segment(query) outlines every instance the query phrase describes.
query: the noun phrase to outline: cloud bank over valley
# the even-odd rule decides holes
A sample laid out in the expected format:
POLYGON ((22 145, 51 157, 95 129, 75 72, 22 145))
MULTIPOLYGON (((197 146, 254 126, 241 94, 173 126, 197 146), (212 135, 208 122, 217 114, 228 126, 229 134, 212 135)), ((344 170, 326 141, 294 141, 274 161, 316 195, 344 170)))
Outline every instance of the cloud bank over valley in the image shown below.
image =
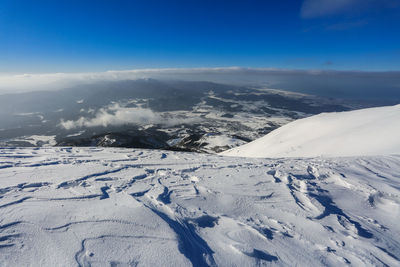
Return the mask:
POLYGON ((361 71, 302 70, 294 70, 267 68, 253 68, 227 67, 225 68, 191 68, 143 69, 120 71, 113 71, 86 73, 59 73, 39 74, 5 75, 0 76, 0 94, 44 90, 55 90, 104 81, 117 81, 154 78, 152 79, 171 80, 202 81, 208 81, 228 84, 260 87, 293 91, 328 97, 336 97, 356 99, 391 100, 400 101, 400 71, 394 71, 371 72, 361 71))
MULTIPOLYGON (((61 119, 59 127, 69 130, 77 128, 96 127, 121 126, 132 124, 138 125, 155 124, 159 124, 168 126, 172 126, 180 124, 192 124, 200 121, 200 118, 180 118, 176 116, 165 117, 165 115, 158 112, 155 112, 148 108, 138 107, 126 107, 118 103, 115 103, 100 109, 95 113, 94 117, 89 115, 83 116, 76 120, 67 120, 61 119)), ((88 110, 88 113, 93 113, 93 110, 88 110)))

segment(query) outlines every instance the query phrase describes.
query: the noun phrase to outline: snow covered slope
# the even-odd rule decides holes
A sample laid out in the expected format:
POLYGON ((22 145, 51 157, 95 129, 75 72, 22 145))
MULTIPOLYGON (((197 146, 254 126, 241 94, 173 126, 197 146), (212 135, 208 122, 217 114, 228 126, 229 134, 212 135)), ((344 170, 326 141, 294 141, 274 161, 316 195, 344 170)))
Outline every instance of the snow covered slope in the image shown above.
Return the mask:
POLYGON ((239 147, 221 153, 222 155, 231 156, 256 157, 305 157, 328 156, 348 156, 371 155, 384 155, 396 153, 400 153, 400 105, 393 106, 363 109, 354 111, 333 113, 324 113, 304 119, 297 120, 281 127, 261 138, 239 147))
POLYGON ((277 160, 222 157, 214 155, 110 148, 27 148, 23 149, 0 149, 0 266, 221 266, 252 266, 259 265, 300 266, 341 265, 350 264, 356 266, 400 266, 400 156, 363 157, 353 158, 281 159, 277 160))

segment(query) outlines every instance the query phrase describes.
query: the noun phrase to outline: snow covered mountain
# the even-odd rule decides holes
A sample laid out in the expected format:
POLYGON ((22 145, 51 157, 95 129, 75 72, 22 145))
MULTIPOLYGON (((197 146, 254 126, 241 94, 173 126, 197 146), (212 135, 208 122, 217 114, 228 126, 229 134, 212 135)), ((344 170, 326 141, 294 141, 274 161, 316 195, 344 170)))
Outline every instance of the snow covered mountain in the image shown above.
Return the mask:
MULTIPOLYGON (((338 113, 326 113, 293 122, 260 139, 225 153, 229 155, 252 156, 247 158, 171 151, 117 148, 73 147, 0 148, 0 266, 272 266, 343 266, 395 266, 400 265, 400 153, 399 131, 400 105, 338 113), (346 156, 355 155, 382 154, 378 156, 332 157, 308 157, 323 155, 346 156), (284 158, 288 156, 306 156, 301 158, 284 158), (257 158, 273 156, 281 158, 257 158)), ((217 143, 226 141, 210 136, 217 143)))
POLYGON ((341 266, 345 265, 364 266, 398 266, 400 262, 400 225, 398 221, 400 213, 400 156, 360 157, 354 158, 276 159, 260 159, 225 157, 214 155, 165 151, 110 148, 4 148, 0 150, 0 266, 257 266, 273 265, 284 266, 341 266))
POLYGON ((244 145, 221 153, 222 155, 231 156, 256 157, 306 157, 329 156, 350 156, 400 154, 400 105, 392 106, 364 109, 346 112, 328 113, 324 113, 310 117, 294 121, 275 130, 263 137, 244 145))
POLYGON ((291 121, 324 112, 350 110, 365 104, 356 104, 349 101, 331 99, 296 93, 262 88, 255 88, 207 82, 163 81, 151 79, 139 79, 129 81, 99 82, 91 84, 83 84, 55 91, 42 91, 16 94, 0 95, 0 146, 68 146, 94 146, 160 149, 217 153, 256 139, 291 121))

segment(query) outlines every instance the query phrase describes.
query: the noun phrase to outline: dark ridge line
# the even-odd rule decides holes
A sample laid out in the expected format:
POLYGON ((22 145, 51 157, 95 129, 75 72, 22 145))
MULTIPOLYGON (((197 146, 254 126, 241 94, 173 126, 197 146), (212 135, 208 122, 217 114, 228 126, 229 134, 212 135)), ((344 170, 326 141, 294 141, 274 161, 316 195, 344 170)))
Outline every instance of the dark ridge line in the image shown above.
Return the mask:
POLYGON ((384 180, 389 180, 388 178, 371 169, 371 168, 366 167, 365 165, 361 165, 364 169, 371 173, 375 175, 379 178, 386 179, 384 180))
POLYGON ((122 185, 117 188, 117 192, 121 192, 122 190, 130 187, 137 181, 138 181, 142 180, 148 177, 148 175, 146 174, 143 174, 135 176, 131 179, 127 183, 122 185))
POLYGON ((2 165, 1 167, 0 165, 0 169, 11 168, 9 167, 14 167, 14 165, 2 165))
MULTIPOLYGON (((324 207, 324 211, 313 219, 320 220, 332 214, 333 215, 342 216, 345 218, 356 227, 358 235, 365 238, 372 238, 373 234, 367 230, 363 228, 359 222, 353 220, 338 207, 335 204, 332 200, 328 195, 321 195, 329 192, 323 189, 322 189, 314 183, 310 183, 315 189, 319 194, 308 192, 307 195, 315 199, 324 207)), ((298 191, 292 184, 287 184, 287 186, 290 190, 290 192, 296 203, 299 207, 305 210, 300 204, 301 203, 295 195, 293 191, 298 191)), ((297 179, 302 180, 311 180, 315 179, 314 175, 297 175, 289 174, 297 179)))
POLYGON ((126 169, 134 167, 140 167, 140 165, 129 165, 122 167, 112 170, 105 171, 97 173, 87 175, 83 177, 79 178, 75 180, 63 182, 64 183, 59 184, 57 188, 69 187, 69 186, 79 182, 84 181, 88 179, 114 173, 119 172, 126 169))
POLYGON ((318 195, 314 193, 308 193, 308 196, 309 195, 319 202, 324 208, 324 209, 323 213, 313 219, 320 220, 330 215, 333 215, 342 216, 345 218, 356 227, 358 235, 365 238, 372 238, 373 234, 367 230, 362 227, 360 223, 351 219, 348 215, 343 212, 344 211, 335 205, 335 204, 329 196, 319 195, 318 195))
POLYGON ((133 197, 141 197, 145 195, 146 193, 150 191, 150 189, 147 190, 133 193, 129 194, 133 197))
POLYGON ((0 154, 0 158, 4 157, 5 158, 33 158, 37 156, 35 155, 36 156, 28 155, 11 155, 13 154, 9 155, 11 154, 8 155, 0 154))
POLYGON ((398 261, 400 261, 400 258, 395 255, 387 250, 388 249, 382 248, 384 247, 377 246, 377 248, 378 248, 384 252, 391 257, 397 260, 398 261))
POLYGON ((253 249, 253 251, 249 253, 250 252, 244 252, 242 253, 250 257, 256 258, 257 260, 258 261, 262 260, 270 262, 279 260, 277 259, 279 258, 275 256, 267 253, 261 250, 255 249, 253 249))
MULTIPOLYGON (((115 173, 121 171, 125 169, 132 168, 155 167, 154 166, 158 167, 161 166, 187 166, 187 164, 183 163, 142 163, 140 164, 134 164, 126 165, 122 167, 112 170, 98 173, 90 174, 75 180, 67 181, 59 185, 59 186, 66 183, 71 182, 78 182, 86 180, 93 177, 96 177, 112 173, 115 173)), ((200 166, 187 169, 187 168, 180 170, 175 170, 179 172, 184 172, 195 171, 201 168, 202 167, 214 167, 210 164, 206 165, 202 165, 200 166)), ((98 160, 92 160, 89 162, 98 162, 98 160)), ((158 169, 161 170, 166 170, 164 169, 158 169)))
POLYGON ((37 182, 35 183, 26 183, 18 184, 17 187, 22 189, 29 188, 37 188, 39 187, 51 185, 51 183, 45 182, 37 182))
POLYGON ((134 176, 127 185, 128 186, 130 186, 134 183, 139 180, 142 180, 148 177, 148 175, 146 174, 142 174, 140 175, 134 176))
POLYGON ((219 217, 215 217, 206 214, 196 218, 191 218, 187 220, 195 223, 198 227, 205 228, 213 228, 217 223, 218 225, 219 217))
POLYGON ((263 235, 267 237, 267 239, 272 240, 274 239, 274 233, 270 228, 266 227, 262 227, 258 228, 253 228, 255 229, 260 233, 263 235))
POLYGON ((208 246, 207 242, 198 235, 195 230, 193 225, 190 224, 187 220, 183 221, 176 221, 172 219, 164 213, 142 202, 140 199, 133 196, 137 201, 141 203, 168 224, 170 228, 174 231, 177 236, 179 242, 178 247, 179 251, 191 262, 193 267, 213 266, 217 266, 213 257, 214 251, 208 246), (207 260, 210 262, 208 264, 207 260), (205 256, 207 259, 206 261, 205 256))
POLYGON ((271 192, 270 194, 262 196, 259 196, 260 200, 265 200, 271 198, 274 194, 274 192, 271 192))
POLYGON ((102 219, 104 220, 90 220, 84 221, 70 222, 66 224, 59 226, 55 227, 43 228, 41 229, 48 231, 54 231, 62 229, 68 227, 72 225, 78 224, 93 223, 116 223, 128 225, 132 225, 146 227, 150 228, 150 227, 136 223, 128 221, 120 220, 106 219, 102 219))
POLYGON ((15 221, 17 222, 12 222, 7 224, 1 225, 0 226, 0 230, 13 226, 19 224, 24 223, 21 221, 15 221))
POLYGON ((5 241, 7 241, 11 239, 16 238, 21 236, 21 234, 12 234, 8 235, 0 236, 0 242, 5 241))
POLYGON ((24 201, 32 198, 33 197, 25 197, 23 198, 22 198, 18 200, 11 202, 10 202, 6 204, 1 205, 0 208, 4 208, 12 205, 18 204, 24 202, 24 201))
POLYGON ((302 205, 303 204, 295 194, 294 191, 298 191, 297 190, 293 185, 289 184, 285 185, 288 187, 289 191, 295 202, 301 209, 307 211, 302 205))
POLYGON ((43 166, 56 165, 63 163, 62 161, 53 161, 55 162, 51 162, 37 163, 29 165, 23 165, 23 167, 39 167, 43 166))
POLYGON ((167 215, 156 209, 145 205, 147 207, 157 215, 169 225, 171 229, 175 232, 178 238, 179 242, 178 248, 181 253, 191 262, 194 267, 213 266, 217 266, 213 257, 214 252, 208 245, 196 232, 193 225, 186 221, 179 222, 172 219, 167 215), (207 260, 210 262, 208 264, 207 260))
POLYGON ((102 194, 92 194, 90 195, 81 196, 73 197, 55 198, 37 198, 37 201, 56 201, 73 200, 82 200, 95 198, 99 197, 101 199, 102 196, 105 196, 102 194))
POLYGON ((0 248, 12 247, 16 245, 14 244, 0 244, 0 248))

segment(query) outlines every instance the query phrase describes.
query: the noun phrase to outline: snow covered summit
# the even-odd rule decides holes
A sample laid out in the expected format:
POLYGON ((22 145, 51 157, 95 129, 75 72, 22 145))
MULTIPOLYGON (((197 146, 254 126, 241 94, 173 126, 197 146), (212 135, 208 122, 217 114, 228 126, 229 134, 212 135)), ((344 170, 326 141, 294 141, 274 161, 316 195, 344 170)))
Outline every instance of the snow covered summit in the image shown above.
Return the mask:
MULTIPOLYGON (((87 147, 52 147, 48 148, 0 148, 0 266, 251 266, 399 266, 400 262, 400 155, 391 155, 325 158, 283 158, 279 159, 223 157, 217 155, 151 150, 87 147)), ((234 150, 240 155, 256 156, 383 154, 399 152, 400 106, 394 106, 331 114, 324 114, 291 123, 259 140, 234 150)))
POLYGON ((110 148, 0 148, 0 266, 243 266, 399 266, 400 262, 400 178, 400 155, 350 158, 272 159, 238 158, 192 153, 110 148))
POLYGON ((306 157, 329 156, 338 156, 383 155, 400 153, 400 105, 364 109, 346 112, 328 113, 323 113, 318 115, 295 121, 283 126, 261 138, 239 147, 221 153, 222 155, 231 156, 256 157, 306 157))

